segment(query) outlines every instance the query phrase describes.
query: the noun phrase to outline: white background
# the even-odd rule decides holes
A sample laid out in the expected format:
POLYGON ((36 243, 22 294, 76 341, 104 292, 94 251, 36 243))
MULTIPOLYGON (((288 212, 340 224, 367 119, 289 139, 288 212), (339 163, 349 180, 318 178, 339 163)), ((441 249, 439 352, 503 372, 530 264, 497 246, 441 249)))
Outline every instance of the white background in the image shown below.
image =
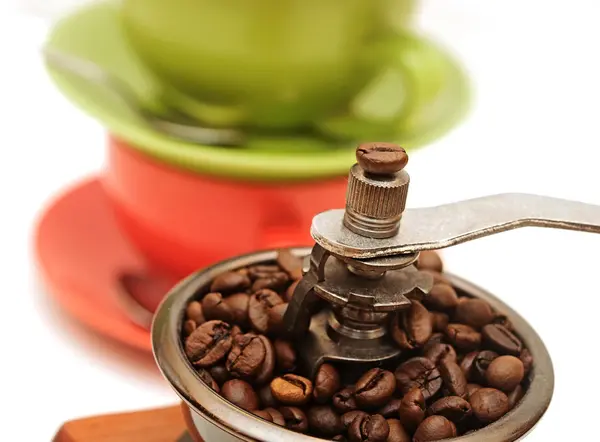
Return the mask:
MULTIPOLYGON (((0 129, 2 156, 0 163, 0 275, 2 303, 0 307, 0 441, 49 441, 62 421, 99 413, 130 410, 176 403, 176 397, 155 370, 152 359, 94 336, 69 319, 46 295, 37 280, 31 252, 32 226, 43 204, 57 192, 75 180, 100 170, 104 160, 102 127, 78 111, 57 92, 43 71, 37 51, 60 3, 27 1, 15 7, 12 1, 0 0, 0 129), (26 16, 27 12, 39 12, 38 17, 26 16), (36 11, 35 4, 48 6, 36 11)), ((600 111, 600 49, 600 2, 594 1, 425 0, 420 18, 421 26, 451 47, 468 67, 476 85, 475 106, 468 120, 444 139, 411 156, 410 170, 412 181, 409 205, 430 205, 492 193, 516 191, 546 194, 600 204, 600 111)), ((527 441, 596 439, 597 406, 593 395, 600 395, 600 385, 596 380, 599 294, 597 280, 600 237, 583 233, 525 229, 449 249, 445 254, 448 268, 495 292, 525 316, 543 337, 555 362, 556 388, 551 409, 527 441)))

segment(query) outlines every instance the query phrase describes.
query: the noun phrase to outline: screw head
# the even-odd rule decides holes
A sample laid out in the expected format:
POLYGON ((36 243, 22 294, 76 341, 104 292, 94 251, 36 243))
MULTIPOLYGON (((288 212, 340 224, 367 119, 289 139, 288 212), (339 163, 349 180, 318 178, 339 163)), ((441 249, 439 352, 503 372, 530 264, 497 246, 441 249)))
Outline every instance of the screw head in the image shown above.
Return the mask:
POLYGON ((392 175, 404 169, 408 162, 408 156, 404 148, 392 143, 380 142, 372 142, 370 143, 364 143, 358 146, 356 150, 356 158, 359 165, 366 173, 374 175, 392 175))

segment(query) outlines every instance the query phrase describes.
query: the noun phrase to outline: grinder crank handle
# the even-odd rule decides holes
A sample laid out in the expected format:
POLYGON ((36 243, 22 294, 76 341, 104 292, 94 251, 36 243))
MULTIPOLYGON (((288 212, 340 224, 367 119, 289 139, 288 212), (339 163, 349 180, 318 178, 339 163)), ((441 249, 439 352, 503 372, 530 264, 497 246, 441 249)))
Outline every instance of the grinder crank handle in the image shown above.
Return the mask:
POLYGON ((313 220, 311 235, 316 242, 326 250, 334 254, 356 259, 366 259, 416 253, 420 251, 444 248, 501 232, 523 227, 542 227, 600 233, 600 206, 550 197, 528 194, 513 193, 494 195, 426 208, 407 209, 403 212, 398 233, 394 237, 374 239, 359 235, 346 228, 343 223, 344 209, 336 209, 318 214, 313 220))

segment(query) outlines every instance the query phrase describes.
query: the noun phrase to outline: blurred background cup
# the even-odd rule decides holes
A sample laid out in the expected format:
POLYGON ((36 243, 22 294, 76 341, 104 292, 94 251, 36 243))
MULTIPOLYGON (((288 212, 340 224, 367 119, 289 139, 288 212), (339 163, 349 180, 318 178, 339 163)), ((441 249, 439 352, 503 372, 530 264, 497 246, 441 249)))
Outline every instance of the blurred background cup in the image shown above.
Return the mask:
MULTIPOLYGON (((409 25, 417 0, 194 0, 122 0, 122 20, 128 40, 141 59, 164 83, 164 99, 171 105, 207 123, 219 126, 250 126, 264 128, 298 128, 340 112, 383 69, 395 60, 385 48, 398 32, 409 25)), ((419 88, 405 87, 407 95, 419 88)), ((407 107, 416 100, 404 99, 407 107)))

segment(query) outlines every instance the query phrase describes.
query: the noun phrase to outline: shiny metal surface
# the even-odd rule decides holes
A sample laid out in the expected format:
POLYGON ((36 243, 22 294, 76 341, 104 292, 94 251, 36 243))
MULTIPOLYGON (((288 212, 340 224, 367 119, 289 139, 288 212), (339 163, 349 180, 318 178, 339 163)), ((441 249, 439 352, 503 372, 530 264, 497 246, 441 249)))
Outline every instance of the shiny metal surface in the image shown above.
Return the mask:
MULTIPOLYGON (((190 276, 171 291, 157 311, 152 331, 152 340, 155 358, 162 373, 181 397, 191 408, 194 423, 204 440, 279 442, 285 440, 296 442, 315 442, 320 439, 290 431, 262 420, 228 402, 203 383, 184 354, 181 341, 181 330, 185 307, 200 290, 206 289, 212 279, 222 272, 253 264, 264 263, 275 260, 277 252, 273 250, 244 256, 225 261, 190 276)), ((446 274, 459 293, 484 299, 509 318, 525 345, 531 352, 535 361, 530 377, 530 385, 522 401, 500 420, 477 432, 454 439, 458 442, 512 442, 518 440, 534 427, 545 412, 551 400, 554 387, 554 375, 551 360, 546 348, 537 334, 525 320, 500 300, 484 290, 458 277, 446 274)), ((310 248, 297 248, 294 253, 304 256, 310 253, 310 248)))
POLYGON ((415 253, 426 250, 436 250, 513 229, 525 227, 540 227, 600 233, 600 206, 555 198, 535 195, 514 193, 489 196, 428 208, 405 209, 398 232, 393 238, 375 239, 359 235, 346 228, 343 223, 344 209, 330 210, 314 216, 310 234, 318 244, 331 253, 360 260, 415 253))

